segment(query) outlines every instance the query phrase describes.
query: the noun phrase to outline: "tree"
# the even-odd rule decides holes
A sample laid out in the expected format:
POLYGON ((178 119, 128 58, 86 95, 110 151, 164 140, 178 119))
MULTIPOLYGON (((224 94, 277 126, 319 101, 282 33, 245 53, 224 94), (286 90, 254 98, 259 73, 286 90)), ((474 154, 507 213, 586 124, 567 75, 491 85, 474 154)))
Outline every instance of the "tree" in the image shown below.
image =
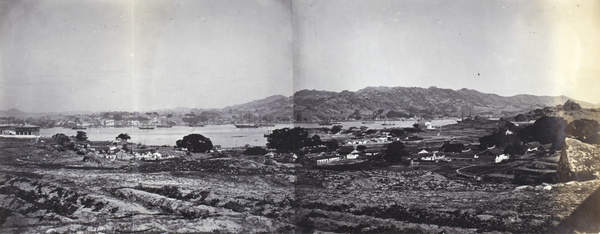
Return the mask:
POLYGON ((114 114, 113 117, 114 120, 118 121, 123 120, 123 117, 119 114, 114 114))
POLYGON ((61 145, 65 145, 66 143, 71 142, 71 139, 66 135, 62 133, 58 133, 54 135, 53 134, 52 139, 55 141, 59 144, 61 145))
POLYGON ((526 142, 532 142, 536 140, 535 137, 535 133, 534 135, 535 130, 533 125, 528 125, 519 130, 518 130, 517 134, 521 140, 521 141, 526 142))
POLYGON ((420 125, 417 123, 416 123, 412 125, 413 127, 414 128, 418 130, 420 130, 420 125))
POLYGON ((339 141, 335 139, 332 139, 325 142, 326 147, 327 145, 328 150, 333 151, 338 149, 340 144, 339 145, 339 141))
POLYGON ((132 138, 126 133, 122 133, 118 135, 115 139, 116 140, 127 141, 132 138))
POLYGON ((307 142, 305 146, 309 146, 314 147, 321 145, 323 142, 322 143, 321 139, 319 135, 314 135, 314 136, 310 138, 307 142))
POLYGON ((358 145, 356 148, 356 150, 363 152, 367 149, 367 146, 363 145, 358 145))
POLYGON ((86 141, 88 139, 87 135, 85 131, 77 131, 77 134, 75 138, 78 141, 86 141))
POLYGON ((465 150, 465 146, 461 143, 445 143, 441 146, 440 150, 441 150, 444 152, 450 152, 461 153, 463 149, 464 150, 465 150))
POLYGON ((332 127, 330 131, 331 134, 335 134, 339 133, 342 129, 342 125, 336 125, 332 127))
POLYGON ((539 142, 543 144, 547 144, 552 143, 552 150, 558 150, 563 148, 565 140, 566 131, 566 122, 563 118, 559 117, 553 117, 545 116, 535 121, 534 125, 534 138, 539 142))
POLYGON ((268 136, 267 141, 267 148, 271 148, 275 149, 280 152, 291 152, 296 151, 312 143, 312 139, 309 139, 307 130, 299 127, 291 128, 276 129, 268 136))
POLYGON ((600 131, 600 125, 597 121, 588 119, 580 119, 572 122, 567 126, 568 131, 569 135, 570 135, 581 141, 586 141, 586 139, 596 134, 600 131))
POLYGON ((524 145, 520 144, 509 144, 511 145, 507 145, 504 151, 505 154, 508 154, 514 156, 518 155, 522 155, 526 153, 527 151, 527 149, 524 145))
POLYGON ((513 118, 516 120, 514 121, 521 122, 527 121, 527 117, 523 114, 519 114, 513 118))
POLYGON ((204 135, 198 134, 190 134, 186 136, 181 140, 176 141, 176 146, 182 148, 186 148, 190 152, 206 152, 210 151, 213 147, 213 145, 210 139, 203 136, 204 135))
POLYGON ((52 139, 55 141, 61 146, 59 149, 60 151, 64 151, 66 147, 66 149, 73 149, 75 145, 74 144, 72 141, 72 139, 66 135, 62 133, 58 133, 54 135, 53 134, 52 139))
POLYGON ((395 137, 401 137, 405 135, 406 133, 405 131, 399 128, 394 128, 390 130, 390 134, 395 137))
POLYGON ((409 155, 409 153, 405 150, 406 148, 404 144, 402 142, 398 141, 394 141, 386 146, 385 154, 383 159, 389 162, 401 162, 403 156, 409 155))

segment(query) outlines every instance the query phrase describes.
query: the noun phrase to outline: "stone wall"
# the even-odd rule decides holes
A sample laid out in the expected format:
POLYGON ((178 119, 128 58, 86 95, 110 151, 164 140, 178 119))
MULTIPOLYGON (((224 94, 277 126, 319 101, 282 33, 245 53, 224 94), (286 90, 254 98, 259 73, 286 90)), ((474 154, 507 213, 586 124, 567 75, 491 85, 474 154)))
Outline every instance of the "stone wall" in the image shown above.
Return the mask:
POLYGON ((597 146, 584 143, 574 139, 566 138, 566 144, 561 154, 557 169, 558 177, 560 182, 575 181, 582 181, 596 179, 600 178, 600 148, 597 146))

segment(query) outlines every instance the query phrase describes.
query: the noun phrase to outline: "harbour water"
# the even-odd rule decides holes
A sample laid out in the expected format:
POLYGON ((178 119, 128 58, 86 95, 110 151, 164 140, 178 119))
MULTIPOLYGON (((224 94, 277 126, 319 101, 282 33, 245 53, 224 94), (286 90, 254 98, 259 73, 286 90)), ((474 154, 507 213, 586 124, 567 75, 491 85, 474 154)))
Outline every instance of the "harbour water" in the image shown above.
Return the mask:
MULTIPOLYGON (((211 139, 214 145, 220 145, 223 147, 234 147, 247 145, 256 146, 265 146, 267 141, 264 135, 275 129, 299 127, 310 128, 326 127, 331 128, 332 126, 322 126, 316 123, 299 123, 293 124, 277 124, 272 127, 248 128, 236 128, 233 124, 219 125, 207 125, 203 127, 175 126, 171 128, 157 128, 150 130, 142 130, 137 127, 119 128, 90 128, 83 130, 75 130, 67 128, 56 128, 40 129, 40 134, 44 137, 50 137, 58 133, 63 133, 70 136, 76 135, 77 131, 85 131, 89 140, 94 141, 112 141, 121 133, 127 133, 131 138, 128 142, 150 145, 165 145, 172 146, 178 140, 189 134, 196 133, 201 134, 211 139)), ((382 122, 377 121, 369 124, 363 124, 359 121, 354 122, 340 122, 344 129, 355 127, 365 126, 371 129, 378 129, 398 127, 411 127, 415 121, 396 121, 392 126, 382 126, 382 122)), ((446 119, 448 120, 432 120, 432 125, 437 127, 455 123, 455 120, 446 119)))

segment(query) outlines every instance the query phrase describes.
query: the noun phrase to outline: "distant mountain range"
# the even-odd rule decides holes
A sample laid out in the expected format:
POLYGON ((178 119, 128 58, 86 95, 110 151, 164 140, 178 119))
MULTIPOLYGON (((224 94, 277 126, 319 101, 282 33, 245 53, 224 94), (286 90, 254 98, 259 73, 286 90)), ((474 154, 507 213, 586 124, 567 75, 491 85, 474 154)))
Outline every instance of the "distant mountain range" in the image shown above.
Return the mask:
MULTIPOLYGON (((475 90, 465 89, 456 90, 433 87, 428 88, 408 87, 369 87, 353 92, 348 91, 336 92, 309 90, 300 90, 293 95, 295 119, 303 121, 320 120, 329 118, 340 119, 355 116, 385 118, 391 110, 395 112, 396 116, 437 117, 454 117, 472 115, 508 116, 547 106, 555 106, 564 103, 571 98, 564 96, 558 96, 554 97, 548 96, 520 95, 507 97, 479 92, 475 90)), ((575 100, 585 108, 594 108, 593 104, 575 100)))
MULTIPOLYGON (((408 87, 368 87, 355 92, 347 91, 338 92, 311 90, 302 90, 297 92, 291 97, 280 95, 271 96, 264 99, 218 109, 205 109, 181 107, 170 109, 156 110, 160 113, 182 113, 210 111, 218 113, 222 116, 230 116, 248 113, 282 119, 292 119, 296 121, 319 121, 333 119, 337 120, 354 119, 383 119, 387 117, 422 117, 426 118, 445 117, 456 117, 472 115, 510 116, 548 106, 554 106, 562 104, 571 99, 565 96, 547 96, 519 95, 507 97, 466 89, 455 90, 432 87, 428 88, 408 87)), ((13 116, 20 117, 33 115, 14 109, 0 111, 0 116, 13 116)), ((596 108, 594 104, 574 100, 585 108, 596 108)), ((85 114, 80 111, 75 113, 85 114)))

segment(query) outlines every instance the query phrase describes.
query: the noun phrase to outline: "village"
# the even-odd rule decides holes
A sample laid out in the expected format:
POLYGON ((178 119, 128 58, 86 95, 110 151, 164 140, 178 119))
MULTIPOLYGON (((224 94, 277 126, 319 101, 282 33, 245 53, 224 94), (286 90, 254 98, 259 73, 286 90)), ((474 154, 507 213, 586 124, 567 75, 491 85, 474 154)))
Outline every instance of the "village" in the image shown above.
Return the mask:
MULTIPOLYGON (((299 163, 305 166, 341 166, 357 165, 366 166, 370 164, 364 162, 382 161, 388 144, 395 142, 403 142, 406 148, 401 150, 405 153, 399 162, 411 166, 423 165, 423 163, 449 163, 454 160, 469 164, 501 163, 510 159, 511 155, 507 153, 501 148, 494 145, 490 147, 481 145, 477 139, 495 128, 502 122, 479 117, 475 120, 467 119, 455 125, 434 127, 430 122, 417 122, 410 128, 394 128, 370 129, 366 126, 344 129, 340 126, 311 128, 303 129, 311 140, 316 139, 310 144, 296 149, 292 152, 282 153, 278 149, 266 147, 265 158, 281 163, 299 163)), ((74 141, 73 150, 82 154, 90 153, 95 157, 100 157, 112 160, 161 160, 190 155, 186 148, 149 146, 126 142, 128 139, 115 138, 115 141, 109 142, 87 141, 87 136, 82 136, 85 141, 74 141)), ((40 127, 29 124, 2 126, 0 136, 39 140, 40 127)), ((525 155, 512 155, 513 158, 534 155, 546 154, 552 144, 542 144, 538 142, 525 143, 526 149, 525 155)), ((237 149, 224 149, 219 145, 215 145, 204 158, 214 157, 237 156, 248 146, 237 149)), ((522 127, 533 124, 533 121, 517 123, 522 127)), ((505 130, 506 135, 515 134, 509 130, 505 130)), ((106 127, 115 126, 111 120, 106 127)), ((265 134, 265 138, 271 138, 270 134, 265 134)), ((91 156, 87 156, 86 160, 90 160, 91 156)), ((158 117, 153 120, 158 121, 158 117)))
POLYGON ((0 195, 6 202, 0 208, 5 212, 3 229, 67 232, 81 231, 126 232, 160 231, 195 232, 217 231, 236 232, 280 232, 320 230, 334 232, 399 232, 409 231, 474 233, 487 231, 516 232, 571 230, 579 206, 598 186, 597 164, 592 157, 598 149, 593 142, 599 126, 588 120, 573 120, 568 123, 559 116, 545 116, 533 121, 518 121, 514 119, 465 118, 452 125, 435 126, 427 121, 417 122, 410 127, 384 127, 372 129, 365 126, 345 128, 338 125, 304 128, 300 127, 275 129, 264 135, 268 143, 263 146, 224 147, 199 134, 189 134, 171 145, 155 146, 131 142, 128 133, 117 134, 112 141, 89 141, 84 130, 71 137, 60 133, 50 137, 39 137, 39 127, 31 125, 17 125, 3 128, 0 147, 4 174, 0 195), (584 166, 580 162, 595 162, 584 166))

